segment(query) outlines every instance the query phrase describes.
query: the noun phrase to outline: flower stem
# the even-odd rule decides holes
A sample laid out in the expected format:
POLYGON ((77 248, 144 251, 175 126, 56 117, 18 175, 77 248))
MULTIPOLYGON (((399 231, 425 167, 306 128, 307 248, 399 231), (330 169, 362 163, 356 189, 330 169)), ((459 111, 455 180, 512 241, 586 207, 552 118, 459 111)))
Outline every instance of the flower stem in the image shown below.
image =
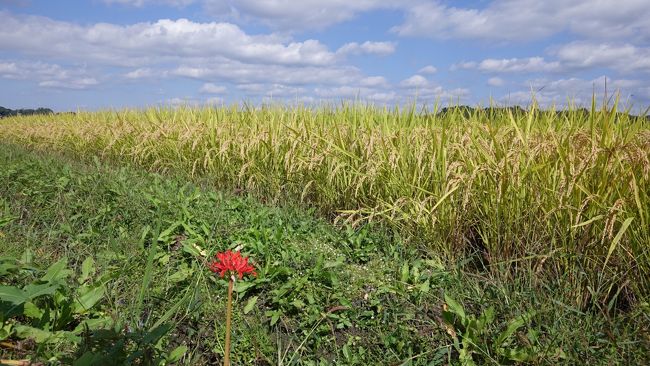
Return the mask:
POLYGON ((226 328, 225 345, 224 366, 230 366, 230 356, 231 334, 231 324, 232 302, 232 296, 234 280, 232 276, 229 280, 228 293, 227 309, 226 316, 226 328))

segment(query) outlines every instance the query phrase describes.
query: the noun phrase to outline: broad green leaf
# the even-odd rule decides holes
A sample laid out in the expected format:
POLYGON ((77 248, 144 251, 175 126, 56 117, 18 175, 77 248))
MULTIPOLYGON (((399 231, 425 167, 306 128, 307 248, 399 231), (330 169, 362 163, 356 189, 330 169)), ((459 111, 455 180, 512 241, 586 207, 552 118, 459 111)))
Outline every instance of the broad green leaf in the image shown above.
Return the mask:
POLYGON ((44 284, 31 284, 24 287, 23 290, 25 294, 29 299, 33 299, 45 295, 53 295, 60 286, 57 284, 46 283, 44 284))
POLYGON ((430 281, 428 278, 424 283, 420 284, 419 287, 420 292, 424 293, 428 293, 430 289, 430 281))
POLYGON ((16 287, 12 286, 0 286, 0 300, 12 303, 14 305, 19 305, 29 300, 29 298, 24 291, 16 287))
POLYGON ((84 293, 76 299, 75 306, 75 313, 85 313, 94 306, 104 297, 105 291, 105 285, 101 285, 91 289, 84 293))
POLYGON ((95 271, 95 262, 93 258, 89 256, 89 257, 86 258, 82 264, 81 269, 81 275, 78 279, 78 283, 82 284, 89 280, 94 273, 95 271))
POLYGON ((95 318, 83 320, 71 333, 74 335, 78 335, 87 329, 90 330, 95 330, 105 328, 109 326, 114 323, 114 319, 110 317, 105 317, 101 318, 95 318))
POLYGON ((271 322, 270 325, 272 326, 276 324, 279 319, 280 315, 281 314, 277 312, 273 314, 271 318, 271 322))
POLYGON ((175 231, 177 227, 181 226, 183 222, 177 221, 172 224, 166 229, 164 231, 160 233, 157 239, 158 242, 167 242, 170 237, 171 233, 175 231))
POLYGON ((409 267, 408 263, 404 263, 401 270, 401 276, 400 278, 401 282, 407 282, 409 278, 409 267))
POLYGON ((69 276, 73 272, 67 268, 67 258, 64 257, 55 263, 50 266, 41 280, 49 282, 57 282, 63 280, 69 276))
POLYGON ((158 326, 146 333, 142 340, 144 344, 148 344, 152 345, 156 343, 172 329, 172 325, 168 324, 163 324, 158 326))
POLYGON ((294 299, 291 303, 295 308, 300 309, 304 308, 305 304, 302 300, 298 299, 294 299))
POLYGON ((496 346, 502 346, 505 340, 515 333, 518 329, 524 326, 529 323, 530 320, 535 314, 534 310, 530 312, 519 316, 511 320, 507 327, 499 336, 495 342, 496 346))
POLYGON ((23 314, 28 317, 34 319, 40 319, 44 313, 42 309, 41 309, 33 303, 31 302, 26 302, 24 305, 23 310, 23 314))
POLYGON ((169 275, 168 279, 170 282, 177 283, 185 280, 192 274, 193 270, 188 268, 182 268, 177 271, 170 275, 169 275))
POLYGON ((0 340, 3 340, 7 338, 11 335, 13 331, 12 330, 13 325, 10 323, 6 324, 0 328, 0 340))
POLYGON ((446 305, 447 304, 449 311, 455 314, 461 318, 461 321, 465 321, 466 315, 462 306, 453 299, 447 295, 445 293, 444 297, 446 305))
POLYGON ((177 347, 172 351, 171 351, 167 357, 167 361, 170 362, 176 362, 180 360, 187 351, 188 347, 184 345, 182 345, 177 347))
POLYGON ((0 262, 0 277, 4 276, 10 273, 11 271, 16 269, 19 268, 15 263, 7 262, 2 261, 4 262, 0 262))
POLYGON ((32 249, 27 248, 23 253, 20 260, 23 264, 31 264, 33 260, 33 252, 30 250, 32 249))
POLYGON ((506 349, 501 349, 499 350, 502 355, 509 360, 519 362, 525 362, 534 360, 536 357, 536 353, 534 349, 530 348, 510 348, 506 349))
POLYGON ((270 317, 270 325, 272 326, 276 324, 279 319, 281 313, 279 313, 281 312, 276 310, 274 311, 267 311, 265 312, 265 316, 270 317))
POLYGON ((246 291, 256 285, 255 284, 255 283, 247 281, 237 281, 235 284, 235 291, 240 294, 242 294, 246 292, 246 291))
POLYGON ((477 324, 478 329, 477 329, 479 332, 484 330, 486 326, 492 323, 494 319, 495 315, 494 307, 490 306, 491 307, 487 308, 479 318, 477 324))
POLYGON ((325 269, 338 267, 344 264, 343 259, 341 258, 339 258, 335 261, 326 261, 323 268, 325 269))
POLYGON ((51 332, 29 326, 19 324, 15 326, 16 335, 21 338, 25 339, 30 338, 34 340, 38 343, 43 343, 51 341, 52 338, 54 338, 55 334, 51 332))
POLYGON ((251 310, 252 311, 256 304, 258 299, 258 296, 252 296, 248 301, 243 310, 244 314, 248 314, 251 310))
POLYGON ((186 241, 184 241, 182 245, 183 251, 190 254, 194 256, 206 256, 208 255, 203 255, 204 251, 195 243, 191 243, 186 241))
POLYGON ((72 365, 75 366, 91 366, 99 364, 103 361, 105 361, 104 356, 98 353, 94 353, 90 351, 87 351, 79 358, 74 361, 72 365))

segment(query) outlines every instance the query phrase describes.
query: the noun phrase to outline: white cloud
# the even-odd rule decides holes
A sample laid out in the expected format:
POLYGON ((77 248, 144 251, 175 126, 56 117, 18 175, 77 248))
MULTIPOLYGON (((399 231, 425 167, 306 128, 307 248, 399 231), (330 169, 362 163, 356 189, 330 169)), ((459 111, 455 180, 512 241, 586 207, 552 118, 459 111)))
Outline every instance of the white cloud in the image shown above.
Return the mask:
POLYGON ((157 77, 162 77, 166 76, 166 73, 162 71, 155 71, 150 68, 138 68, 123 75, 128 79, 139 79, 157 77))
POLYGON ((581 70, 598 67, 605 67, 617 72, 625 73, 638 72, 650 72, 650 48, 637 47, 630 44, 620 44, 583 42, 573 42, 552 48, 550 52, 557 60, 549 61, 542 57, 517 58, 505 59, 486 59, 479 62, 473 61, 458 63, 452 66, 452 70, 465 69, 473 69, 488 73, 548 73, 567 72, 575 70, 581 70))
POLYGON ((610 92, 617 89, 622 89, 635 87, 644 84, 643 82, 637 80, 625 79, 617 79, 609 78, 604 75, 591 80, 586 80, 578 78, 570 78, 555 80, 541 79, 537 79, 529 81, 530 85, 535 89, 540 89, 555 92, 569 92, 573 93, 580 92, 584 92, 590 95, 594 89, 604 89, 606 83, 610 92))
POLYGON ((427 65, 419 70, 418 73, 425 74, 433 74, 437 72, 437 68, 431 65, 427 65))
POLYGON ((224 104, 225 100, 221 97, 211 97, 206 99, 206 104, 211 105, 220 105, 224 104))
POLYGON ((451 69, 476 69, 483 72, 493 73, 494 72, 503 73, 514 72, 512 73, 521 72, 531 73, 538 72, 556 72, 562 70, 560 63, 556 61, 550 62, 541 57, 531 57, 529 58, 493 59, 486 59, 480 62, 464 62, 453 65, 451 69))
POLYGON ((217 84, 211 83, 206 83, 200 88, 199 92, 201 93, 210 94, 218 94, 225 93, 227 89, 226 88, 225 86, 215 85, 217 84))
POLYGON ((160 102, 160 104, 167 105, 174 107, 195 107, 201 105, 201 101, 198 100, 192 97, 174 97, 160 102))
POLYGON ((98 81, 94 78, 76 78, 78 79, 60 80, 48 80, 40 82, 38 85, 42 87, 52 88, 75 89, 84 89, 98 84, 98 81))
POLYGON ((97 79, 89 75, 84 68, 74 67, 65 67, 55 64, 41 62, 21 61, 6 61, 4 62, 0 61, 0 77, 9 79, 26 80, 36 81, 40 87, 50 88, 83 89, 99 84, 97 79))
MULTIPOLYGON (((295 94, 295 86, 354 85, 377 87, 388 85, 386 79, 380 76, 367 77, 357 68, 345 64, 345 58, 339 53, 329 51, 327 47, 317 40, 295 41, 285 35, 272 34, 250 35, 231 23, 198 23, 184 19, 122 25, 102 23, 84 26, 37 16, 16 16, 10 13, 0 11, 5 21, 0 24, 0 47, 32 57, 43 57, 89 63, 96 66, 121 66, 131 68, 121 74, 124 80, 138 80, 162 77, 187 77, 218 85, 224 82, 244 84, 283 85, 294 87, 291 92, 274 87, 268 92, 295 94)), ((396 44, 389 42, 369 42, 348 44, 346 48, 348 53, 361 53, 384 54, 394 51, 396 44)), ((91 80, 77 83, 78 87, 91 85, 91 80)), ((211 93, 205 85, 201 92, 211 93)), ((59 85, 48 81, 44 86, 59 85)), ((14 66, 2 65, 7 70, 14 66)))
POLYGON ((190 58, 212 58, 220 56, 247 62, 289 65, 327 65, 335 62, 336 56, 317 40, 306 40, 302 42, 287 42, 285 38, 277 35, 249 35, 232 23, 199 23, 184 19, 173 20, 162 19, 152 23, 138 23, 126 26, 104 23, 87 26, 83 26, 38 16, 15 16, 10 13, 0 11, 0 48, 50 57, 93 60, 113 65, 130 66, 190 58))
POLYGON ((399 95, 392 91, 384 91, 373 88, 365 87, 341 86, 340 87, 328 88, 318 88, 314 89, 314 94, 323 100, 329 100, 352 99, 378 103, 396 103, 399 99, 399 95))
POLYGON ((415 75, 403 80, 400 82, 400 86, 404 88, 420 88, 429 85, 429 81, 424 77, 420 75, 415 75))
MULTIPOLYGON (((537 102, 546 107, 553 105, 560 107, 565 106, 569 100, 578 105, 586 106, 590 105, 593 93, 595 94, 597 101, 601 101, 604 94, 606 84, 608 96, 619 92, 624 101, 631 94, 638 94, 642 97, 644 82, 636 80, 626 79, 615 79, 603 76, 597 78, 589 80, 574 77, 552 80, 545 78, 530 80, 525 83, 525 90, 516 91, 507 95, 503 96, 502 101, 512 104, 514 103, 523 104, 530 103, 534 94, 537 102)), ((649 98, 644 101, 648 102, 649 98)))
POLYGON ((620 44, 585 42, 573 42, 556 48, 553 52, 560 61, 570 67, 576 68, 607 67, 620 72, 632 72, 637 71, 650 72, 650 48, 642 48, 629 44, 620 44))
POLYGON ((389 84, 385 77, 379 76, 369 76, 371 77, 366 77, 359 80, 359 85, 369 87, 387 87, 389 84))
POLYGON ((347 43, 338 49, 336 53, 342 55, 353 54, 351 55, 368 54, 373 54, 377 55, 384 56, 394 53, 396 48, 396 43, 392 42, 375 42, 367 41, 361 44, 355 42, 347 43))
POLYGON ((328 66, 330 67, 271 65, 250 64, 223 58, 219 58, 210 63, 190 64, 182 64, 171 72, 172 75, 187 77, 210 82, 218 80, 224 80, 239 84, 266 83, 273 83, 289 85, 328 84, 340 85, 353 83, 364 77, 359 69, 349 66, 328 66))
POLYGON ((377 9, 395 7, 402 2, 394 0, 359 0, 355 1, 343 0, 304 0, 300 1, 282 0, 204 0, 204 4, 207 11, 215 16, 239 19, 251 19, 260 21, 276 29, 289 30, 314 29, 320 30, 332 25, 353 19, 359 13, 377 9))
POLYGON ((505 82, 502 78, 496 77, 492 77, 487 80, 487 84, 490 86, 499 87, 504 85, 505 83, 505 82))
POLYGON ((464 88, 455 88, 450 90, 429 80, 422 76, 417 74, 403 80, 399 84, 400 87, 406 91, 402 95, 403 97, 420 102, 432 102, 440 100, 444 101, 447 99, 454 99, 454 103, 469 96, 469 90, 464 88))
POLYGON ((206 13, 218 18, 261 22, 275 29, 292 30, 323 29, 332 25, 354 19, 359 14, 375 10, 390 9, 405 12, 405 21, 392 29, 400 35, 439 38, 468 38, 504 41, 517 41, 539 39, 566 31, 585 37, 595 39, 635 39, 643 41, 650 41, 650 8, 645 0, 548 0, 544 1, 530 0, 495 0, 487 2, 478 2, 474 7, 448 6, 450 2, 439 0, 305 0, 301 1, 283 0, 104 0, 104 2, 141 7, 145 5, 158 4, 181 7, 200 2, 206 13))
POLYGON ((10 79, 19 79, 24 77, 26 73, 18 68, 15 62, 0 62, 0 76, 10 79))
POLYGON ((604 39, 637 39, 646 41, 650 39, 650 8, 646 0, 549 0, 545 1, 531 0, 493 0, 484 8, 468 8, 448 6, 441 1, 422 1, 406 9, 406 20, 392 30, 403 36, 419 36, 444 39, 457 38, 485 39, 500 41, 520 41, 544 38, 567 30, 575 34, 589 38, 604 39))
POLYGON ((260 83, 250 83, 248 84, 243 84, 237 85, 237 89, 244 91, 247 93, 252 94, 259 95, 257 94, 262 94, 268 89, 268 85, 260 83))
POLYGON ((161 4, 173 6, 178 7, 184 7, 196 2, 196 0, 103 0, 104 3, 111 4, 117 4, 138 7, 143 7, 144 5, 155 4, 161 4))
POLYGON ((271 98, 282 97, 293 97, 300 96, 306 93, 307 89, 303 87, 298 87, 276 83, 272 84, 255 83, 253 84, 240 84, 236 88, 244 92, 249 96, 263 96, 271 98))

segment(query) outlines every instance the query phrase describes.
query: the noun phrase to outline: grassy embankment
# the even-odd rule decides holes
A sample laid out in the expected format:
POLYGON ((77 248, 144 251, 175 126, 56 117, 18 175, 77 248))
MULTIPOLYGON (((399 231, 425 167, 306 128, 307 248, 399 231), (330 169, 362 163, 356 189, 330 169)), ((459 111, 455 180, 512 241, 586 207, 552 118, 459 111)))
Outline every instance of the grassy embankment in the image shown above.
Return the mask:
MULTIPOLYGON (((243 293, 242 303, 256 296, 255 331, 268 335, 265 352, 237 344, 239 357, 273 357, 274 334, 306 359, 344 357, 361 362, 393 363, 422 354, 417 361, 432 359, 440 350, 470 350, 481 363, 507 360, 502 349, 527 349, 542 363, 554 363, 563 351, 568 362, 638 361, 648 355, 649 217, 650 130, 646 121, 609 111, 516 113, 454 110, 438 115, 380 110, 358 106, 335 109, 192 109, 104 112, 0 120, 0 140, 37 150, 62 153, 69 158, 97 157, 113 165, 128 165, 257 197, 264 201, 312 208, 326 218, 358 226, 371 221, 377 229, 343 234, 322 224, 308 224, 307 239, 287 237, 288 220, 256 226, 242 219, 238 230, 271 230, 265 239, 218 235, 226 224, 208 215, 193 229, 178 224, 179 216, 164 217, 158 207, 144 209, 159 220, 158 228, 171 237, 157 241, 163 246, 188 240, 221 250, 237 241, 263 266, 286 268, 291 274, 255 285, 251 294, 243 293), (479 335, 478 345, 451 347, 450 329, 441 325, 440 312, 444 293, 463 302, 476 316, 490 305, 496 306, 497 320, 479 335), (508 321, 537 309, 525 322, 534 332, 501 342, 498 336, 508 321), (295 299, 283 293, 273 301, 272 294, 304 282, 320 295, 316 300, 296 290, 295 299), (348 309, 325 316, 344 318, 336 323, 320 320, 321 313, 339 305, 348 309), (320 272, 344 276, 345 285, 321 277, 320 272), (320 268, 312 252, 326 248, 320 268), (319 341, 326 345, 325 355, 312 354, 319 341), (390 352, 379 351, 384 338, 390 352), (263 250, 284 254, 275 259, 263 250), (262 241, 267 249, 255 248, 262 241)), ((97 236, 88 248, 121 240, 109 239, 118 233, 147 242, 142 220, 120 228, 102 228, 98 222, 86 224, 97 236)), ((105 215, 123 218, 122 210, 135 209, 130 203, 151 196, 135 189, 128 198, 117 196, 105 215)), ((10 220, 3 239, 24 248, 30 240, 17 235, 26 228, 10 220)), ((146 246, 118 249, 132 261, 146 261, 146 246)), ((53 243, 69 240, 77 230, 65 237, 40 228, 53 243)), ((186 207, 184 221, 204 215, 199 209, 186 207)), ((7 211, 37 198, 25 196, 25 203, 4 203, 7 211)), ((82 222, 97 214, 96 209, 74 217, 82 222)), ((163 191, 157 201, 166 202, 168 195, 182 201, 177 194, 163 191)), ((31 216, 34 223, 47 221, 47 213, 31 216)), ((194 268, 191 281, 207 281, 194 268)), ((250 206, 247 215, 269 210, 250 206)), ((199 265, 183 257, 186 268, 199 265)), ((467 332, 458 324, 457 335, 467 332)), ((218 312, 209 314, 218 323, 218 312)), ((132 274, 124 279, 141 280, 132 274)))

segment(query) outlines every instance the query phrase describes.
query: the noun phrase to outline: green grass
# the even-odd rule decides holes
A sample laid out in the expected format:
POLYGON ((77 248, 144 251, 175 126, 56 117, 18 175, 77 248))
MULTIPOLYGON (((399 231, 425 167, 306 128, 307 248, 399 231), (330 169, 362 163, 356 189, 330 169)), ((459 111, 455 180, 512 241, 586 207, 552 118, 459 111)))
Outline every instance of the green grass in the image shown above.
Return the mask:
MULTIPOLYGON (((44 268, 61 259, 80 277, 87 257, 95 261, 97 269, 90 283, 106 282, 106 295, 89 316, 107 318, 116 340, 129 339, 128 353, 138 350, 136 335, 144 331, 144 337, 164 325, 170 328, 160 339, 153 337, 151 349, 166 353, 184 344, 188 348, 177 363, 189 365, 219 363, 223 352, 226 282, 209 273, 197 251, 213 252, 238 247, 253 259, 260 276, 239 284, 234 309, 233 364, 413 364, 420 365, 458 363, 459 352, 471 352, 476 364, 504 363, 516 351, 529 354, 532 364, 647 364, 650 360, 650 311, 647 298, 638 298, 622 307, 615 296, 604 306, 577 307, 573 278, 591 275, 581 268, 548 277, 531 270, 508 278, 486 269, 476 257, 466 255, 455 261, 423 244, 405 243, 399 229, 390 226, 362 225, 356 228, 334 227, 302 208, 286 205, 280 208, 262 204, 246 195, 238 196, 215 191, 210 184, 195 185, 182 178, 143 172, 137 169, 107 165, 87 155, 85 164, 65 154, 44 153, 5 143, 0 145, 0 245, 3 257, 21 257, 27 248, 33 253, 33 267, 44 268), (467 316, 478 316, 492 306, 496 319, 481 328, 453 317, 448 323, 443 306, 456 309, 447 297, 461 303, 467 316), (498 339, 513 321, 523 325, 503 340, 498 339), (455 348, 453 333, 459 341, 455 348)), ((24 349, 0 348, 0 359, 70 360, 92 349, 93 336, 74 342, 66 338, 32 345, 14 334, 7 341, 24 349)), ((30 283, 39 272, 0 276, 1 285, 30 283)), ((17 325, 27 319, 19 317, 4 321, 17 325)), ((80 315, 68 327, 79 324, 80 315)))

